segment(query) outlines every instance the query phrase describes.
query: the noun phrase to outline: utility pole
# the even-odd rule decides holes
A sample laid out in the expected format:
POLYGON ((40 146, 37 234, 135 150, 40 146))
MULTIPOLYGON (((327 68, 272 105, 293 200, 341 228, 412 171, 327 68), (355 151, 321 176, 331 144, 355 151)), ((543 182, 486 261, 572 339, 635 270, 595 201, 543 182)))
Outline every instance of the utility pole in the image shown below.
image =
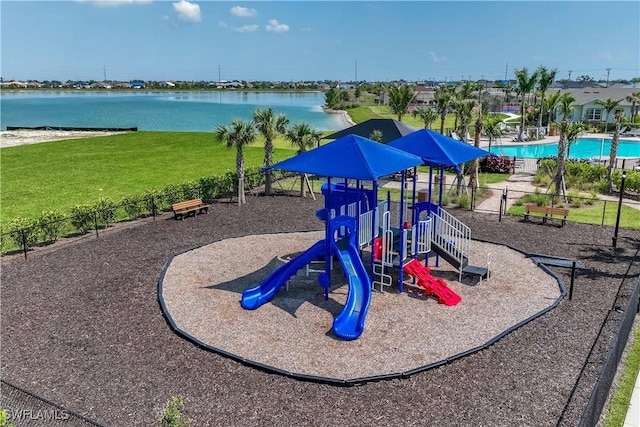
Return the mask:
POLYGON ((611 68, 607 68, 606 71, 607 69, 607 75, 606 86, 608 89, 609 85, 609 79, 611 68))
POLYGON ((106 70, 106 66, 103 66, 104 80, 105 83, 107 81, 106 70))
POLYGON ((508 66, 508 62, 507 61, 505 68, 505 75, 504 80, 507 81, 508 66))
POLYGON ((219 83, 221 83, 221 69, 219 64, 218 69, 219 79, 219 83))
POLYGON ((571 81, 571 78, 572 70, 568 70, 568 80, 571 81))
POLYGON ((358 72, 357 65, 357 58, 355 61, 355 82, 357 86, 358 79, 357 72, 358 72))

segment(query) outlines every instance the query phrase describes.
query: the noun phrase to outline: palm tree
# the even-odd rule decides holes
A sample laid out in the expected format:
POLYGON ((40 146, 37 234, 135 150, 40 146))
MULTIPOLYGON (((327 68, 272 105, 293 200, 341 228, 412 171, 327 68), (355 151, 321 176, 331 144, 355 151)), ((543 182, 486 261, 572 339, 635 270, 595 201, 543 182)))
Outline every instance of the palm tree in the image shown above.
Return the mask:
POLYGON ((444 126, 446 118, 446 115, 453 99, 452 93, 450 88, 446 86, 438 86, 435 91, 434 98, 435 110, 440 116, 440 133, 444 135, 444 126))
POLYGON ((555 180, 555 188, 556 194, 562 193, 564 197, 566 194, 566 190, 564 181, 566 144, 567 136, 569 129, 569 124, 567 117, 573 114, 575 98, 569 93, 564 93, 559 100, 559 107, 560 113, 563 117, 562 121, 559 127, 560 135, 558 144, 557 165, 557 170, 555 180))
POLYGON ((547 133, 549 130, 552 122, 555 121, 555 111, 561 96, 559 89, 557 92, 550 95, 546 98, 544 103, 545 105, 545 109, 548 114, 547 129, 547 133))
POLYGON ((431 108, 425 108, 422 107, 414 109, 411 113, 413 117, 418 117, 422 120, 424 124, 424 128, 430 128, 432 124, 436 119, 438 115, 437 111, 431 108))
POLYGON ((472 115, 473 111, 476 106, 476 100, 466 100, 460 102, 458 109, 458 114, 460 122, 459 131, 461 137, 463 141, 468 142, 466 137, 468 133, 469 127, 471 123, 472 115))
MULTIPOLYGON (((602 106, 605 111, 606 115, 605 116, 605 123, 609 123, 609 117, 618 107, 622 100, 619 100, 615 101, 610 98, 608 98, 608 99, 604 101, 600 100, 595 100, 595 104, 602 106)), ((605 132, 606 130, 606 124, 605 126, 605 132)))
POLYGON ((632 103, 631 110, 631 124, 635 123, 635 119, 637 114, 636 108, 638 103, 639 105, 640 103, 640 92, 633 92, 632 94, 627 96, 625 100, 632 103))
MULTIPOLYGON (((272 164, 273 158, 273 140, 277 134, 284 134, 289 121, 284 113, 276 115, 271 107, 258 109, 253 112, 253 121, 256 128, 264 137, 264 167, 269 168, 272 164)), ((272 189, 272 174, 271 170, 267 169, 265 173, 265 196, 271 195, 272 189)))
MULTIPOLYGON (((313 148, 318 144, 322 137, 321 133, 315 130, 315 128, 306 122, 300 122, 295 124, 286 131, 285 136, 297 150, 296 151, 296 155, 306 152, 309 148, 313 148)), ((305 174, 301 174, 301 188, 300 193, 302 198, 306 196, 305 179, 305 174)))
POLYGON ((583 131, 586 130, 586 125, 581 121, 576 122, 571 122, 566 131, 567 151, 567 159, 570 159, 570 149, 572 144, 577 141, 578 138, 583 131))
MULTIPOLYGON (((475 127, 474 146, 479 149, 480 146, 480 140, 483 128, 483 119, 482 104, 478 104, 478 109, 477 118, 475 123, 475 127)), ((477 157, 474 162, 472 173, 470 179, 470 186, 475 189, 478 187, 478 176, 480 160, 477 157)))
POLYGON ((406 114, 409 106, 415 97, 415 95, 411 87, 406 85, 401 86, 391 86, 389 90, 389 107, 392 113, 396 114, 398 118, 398 121, 402 121, 402 117, 406 114))
POLYGON ((540 113, 538 119, 538 128, 542 128, 542 119, 545 112, 545 94, 549 87, 554 83, 557 72, 557 69, 549 70, 545 66, 540 66, 537 71, 538 75, 538 87, 540 94, 540 113))
POLYGON ((244 191, 244 161, 243 150, 244 146, 253 142, 256 136, 256 131, 253 122, 235 119, 230 126, 219 124, 215 130, 215 137, 218 142, 226 142, 227 148, 236 147, 236 171, 238 182, 238 204, 239 206, 246 202, 244 191))
POLYGON ((492 150, 491 149, 492 140, 495 138, 500 138, 503 134, 503 130, 501 126, 502 121, 500 118, 493 116, 489 116, 484 119, 483 128, 483 134, 489 138, 489 144, 488 151, 492 150))
POLYGON ((525 109, 525 101, 526 95, 533 91, 538 77, 538 71, 534 72, 529 76, 527 67, 520 70, 515 70, 515 73, 517 81, 517 87, 516 91, 518 95, 521 95, 521 108, 520 127, 517 139, 520 143, 524 141, 525 109))

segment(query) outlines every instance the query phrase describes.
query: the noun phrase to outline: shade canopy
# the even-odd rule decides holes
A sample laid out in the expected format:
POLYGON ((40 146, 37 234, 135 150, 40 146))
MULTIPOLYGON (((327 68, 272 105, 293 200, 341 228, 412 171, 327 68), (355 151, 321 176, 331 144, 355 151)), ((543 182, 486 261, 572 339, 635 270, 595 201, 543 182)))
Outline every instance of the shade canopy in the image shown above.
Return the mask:
POLYGON ((421 157, 426 164, 442 166, 454 166, 491 154, 487 151, 427 129, 420 129, 410 134, 390 142, 387 145, 421 157))
POLYGON ((273 165, 270 168, 295 172, 313 174, 321 176, 351 179, 368 180, 372 181, 384 176, 389 175, 422 164, 424 159, 413 154, 352 134, 351 134, 273 165))
POLYGON ((417 130, 417 129, 402 122, 391 119, 370 119, 363 122, 329 135, 324 138, 327 139, 335 139, 343 137, 350 134, 361 136, 369 139, 375 130, 382 132, 382 138, 380 142, 387 143, 417 130))

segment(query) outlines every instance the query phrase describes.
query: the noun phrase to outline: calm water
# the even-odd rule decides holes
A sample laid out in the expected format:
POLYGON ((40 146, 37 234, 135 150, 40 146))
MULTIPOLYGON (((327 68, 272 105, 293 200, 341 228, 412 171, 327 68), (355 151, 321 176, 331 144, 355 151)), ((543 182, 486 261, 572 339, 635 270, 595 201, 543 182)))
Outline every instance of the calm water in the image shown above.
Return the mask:
MULTIPOLYGON (((505 155, 511 157, 534 158, 542 158, 546 157, 557 156, 558 152, 558 143, 551 144, 530 144, 522 145, 492 146, 491 152, 500 155, 505 155)), ((611 143, 611 139, 591 138, 580 138, 574 143, 572 143, 569 152, 570 158, 585 159, 602 156, 608 157, 610 153, 611 143)), ((617 155, 619 157, 640 157, 640 142, 625 140, 620 140, 617 155)))
POLYGON ((136 127, 140 130, 159 131, 213 131, 217 124, 230 124, 233 119, 250 119, 255 109, 271 106, 278 113, 285 113, 292 123, 303 121, 310 123, 318 130, 339 130, 346 127, 339 115, 325 113, 321 107, 324 103, 324 94, 320 92, 299 92, 295 93, 273 92, 139 92, 31 92, 0 92, 0 128, 6 130, 6 126, 99 127, 136 127))

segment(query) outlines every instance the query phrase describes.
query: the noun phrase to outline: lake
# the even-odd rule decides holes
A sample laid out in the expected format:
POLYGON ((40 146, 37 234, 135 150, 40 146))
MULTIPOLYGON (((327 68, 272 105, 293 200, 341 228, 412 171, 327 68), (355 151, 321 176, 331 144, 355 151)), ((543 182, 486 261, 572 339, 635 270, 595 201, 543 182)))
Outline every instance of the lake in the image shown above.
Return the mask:
POLYGON ((251 119, 254 109, 271 106, 276 113, 285 113, 291 123, 304 121, 311 124, 318 130, 339 130, 348 126, 339 114, 326 113, 322 108, 325 101, 323 92, 258 92, 236 91, 201 92, 128 92, 112 91, 88 92, 80 91, 4 91, 0 93, 0 128, 5 131, 8 126, 36 127, 40 126, 63 127, 136 127, 142 131, 213 131, 218 124, 230 124, 233 119, 251 119))

